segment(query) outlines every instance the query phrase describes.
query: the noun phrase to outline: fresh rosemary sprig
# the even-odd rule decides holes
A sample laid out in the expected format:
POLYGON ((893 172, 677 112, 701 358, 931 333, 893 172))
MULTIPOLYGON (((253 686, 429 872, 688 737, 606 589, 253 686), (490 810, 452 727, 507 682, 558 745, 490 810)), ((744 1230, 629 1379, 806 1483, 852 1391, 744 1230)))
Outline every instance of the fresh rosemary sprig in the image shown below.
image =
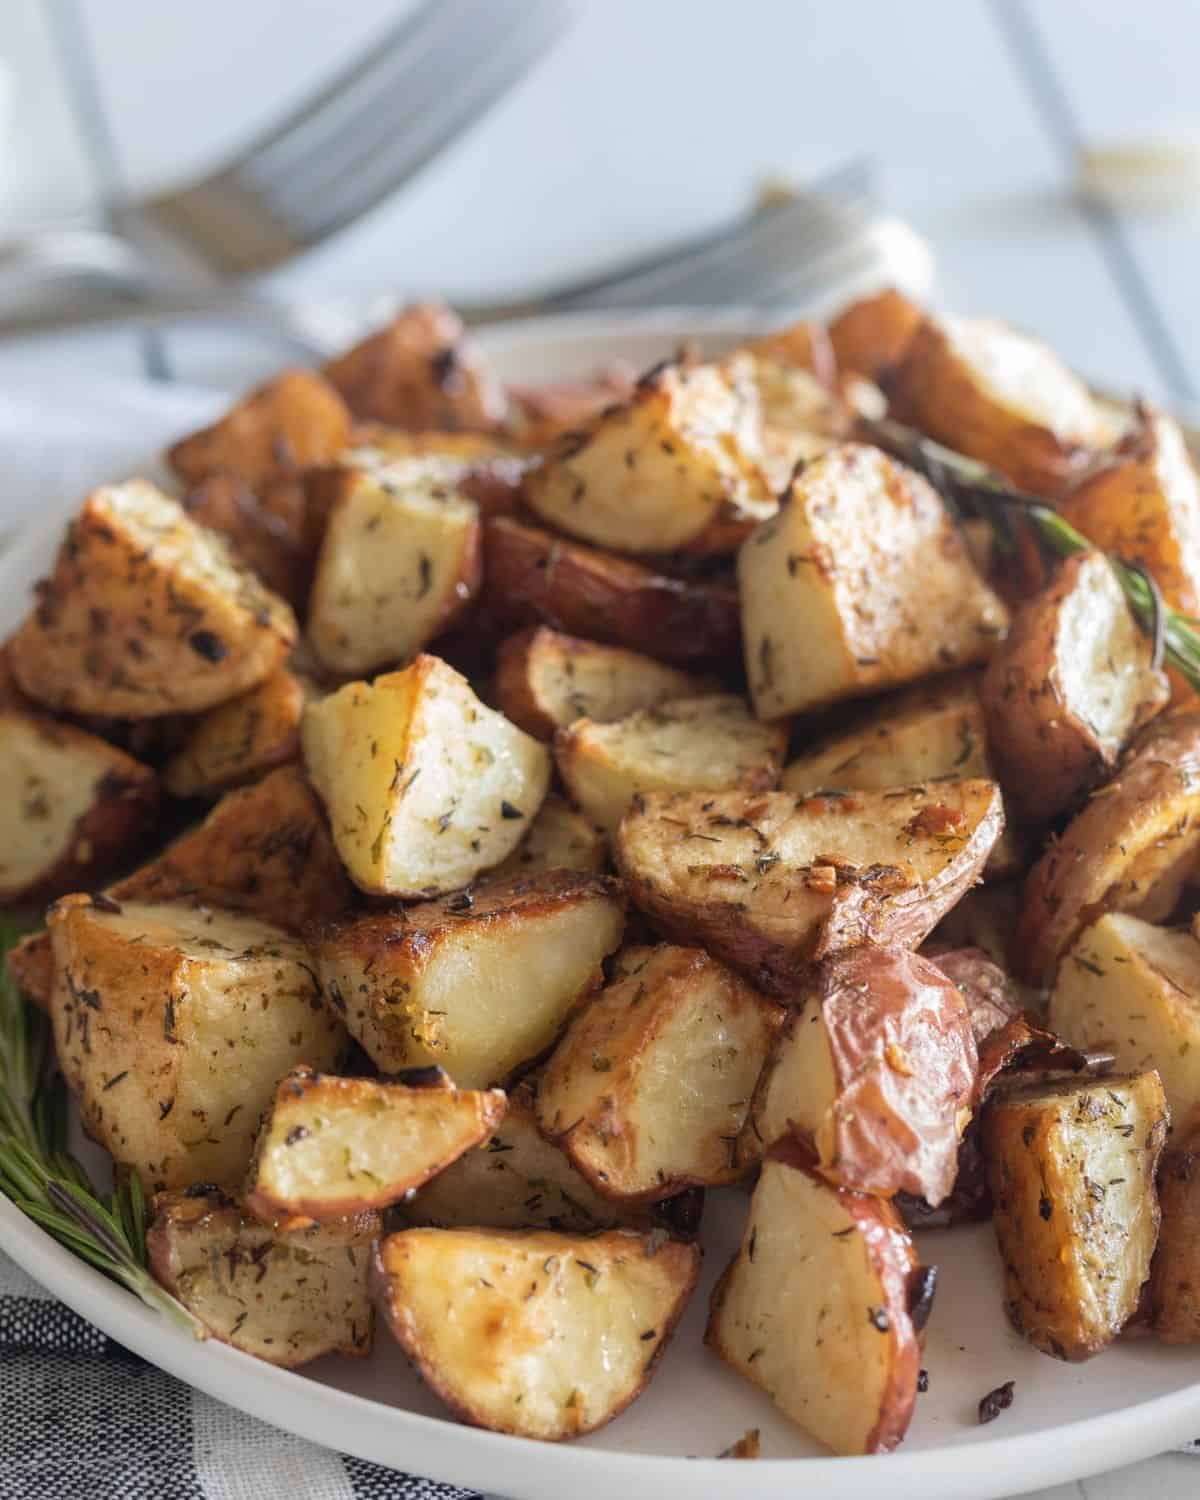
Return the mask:
MULTIPOLYGON (((925 474, 958 513, 987 520, 1002 551, 1015 550, 1015 527, 1024 524, 1031 530, 1040 550, 1062 557, 1093 549, 1094 545, 1040 498, 1020 491, 991 467, 948 448, 892 419, 863 420, 866 437, 925 474)), ((1154 642, 1154 662, 1157 667, 1164 660, 1200 692, 1200 623, 1167 607, 1155 580, 1143 566, 1110 556, 1108 560, 1139 624, 1154 642)))
POLYGON ((101 1195, 67 1145, 66 1089, 53 1061, 48 1020, 23 1001, 8 974, 4 959, 21 934, 11 922, 0 921, 0 1191, 66 1248, 136 1294, 145 1303, 201 1337, 203 1331, 191 1314, 153 1279, 146 1266, 146 1206, 141 1183, 133 1172, 120 1177, 111 1194, 101 1195))

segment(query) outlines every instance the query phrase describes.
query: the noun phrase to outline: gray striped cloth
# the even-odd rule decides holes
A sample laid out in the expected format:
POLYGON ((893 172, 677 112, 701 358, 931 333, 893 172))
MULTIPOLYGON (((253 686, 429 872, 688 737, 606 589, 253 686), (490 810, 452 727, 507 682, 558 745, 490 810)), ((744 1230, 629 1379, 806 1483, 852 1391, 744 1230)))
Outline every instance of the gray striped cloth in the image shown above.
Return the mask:
POLYGON ((292 1500, 481 1500, 464 1489, 388 1470, 330 1451, 266 1425, 190 1388, 129 1352, 52 1297, 4 1257, 0 1255, 0 1500, 270 1500, 277 1495, 292 1500))

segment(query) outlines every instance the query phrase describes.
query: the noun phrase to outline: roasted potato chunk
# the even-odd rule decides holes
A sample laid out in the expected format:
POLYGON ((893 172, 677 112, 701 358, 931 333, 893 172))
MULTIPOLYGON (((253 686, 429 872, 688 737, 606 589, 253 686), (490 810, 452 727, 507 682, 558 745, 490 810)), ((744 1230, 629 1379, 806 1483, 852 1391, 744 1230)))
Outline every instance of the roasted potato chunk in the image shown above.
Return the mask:
POLYGON ((761 989, 788 996, 814 958, 870 940, 915 948, 941 917, 976 880, 1004 823, 1000 795, 994 783, 976 780, 871 792, 798 798, 788 793, 707 793, 651 794, 623 820, 617 841, 617 858, 633 902, 679 942, 698 942, 743 971, 761 989))
POLYGON ((844 307, 829 325, 829 335, 839 375, 853 372, 878 384, 882 382, 901 361, 924 316, 922 309, 902 293, 890 287, 875 294, 860 298, 844 307))
MULTIPOLYGON (((784 789, 808 796, 822 790, 881 790, 948 777, 998 779, 993 768, 983 710, 975 674, 955 674, 905 690, 872 709, 860 721, 787 764, 780 783, 784 789)), ((988 879, 1002 878, 1024 867, 1020 836, 1007 826, 994 847, 985 872, 988 879)))
POLYGON ((354 445, 338 457, 339 468, 375 472, 419 468, 422 473, 475 502, 484 516, 508 514, 518 507, 524 475, 533 459, 516 451, 508 442, 473 432, 415 432, 383 426, 364 425, 356 431, 354 445))
POLYGON ((297 1216, 323 1222, 393 1205, 491 1134, 503 1118, 506 1100, 502 1091, 457 1090, 445 1074, 391 1082, 319 1074, 304 1066, 287 1072, 276 1089, 273 1106, 259 1133, 247 1180, 246 1205, 257 1217, 297 1216))
POLYGON ((1166 920, 1177 904, 1184 885, 1193 874, 1200 849, 1200 712, 1175 714, 1152 723, 1132 745, 1116 777, 1093 796, 1031 870, 1025 883, 1021 916, 1010 948, 1014 972, 1031 984, 1051 985, 1059 961, 1081 930, 1107 911, 1129 911, 1150 921, 1166 920))
POLYGON ((636 711, 614 722, 605 723, 583 718, 557 733, 553 748, 559 773, 570 796, 589 818, 612 836, 632 803, 643 793, 732 789, 761 790, 776 786, 787 745, 787 727, 760 724, 739 695, 716 694, 680 699, 636 711))
POLYGON ((960 1138, 971 1115, 976 1083, 977 1053, 968 1006, 953 981, 930 961, 898 947, 867 944, 825 958, 801 992, 761 1074, 737 1147, 736 1157, 747 1166, 778 1140, 795 1135, 812 1144, 818 1172, 840 1187, 890 1198, 901 1190, 920 1195, 936 1208, 954 1187, 960 1138))
POLYGON ((505 432, 526 451, 545 449, 565 433, 585 427, 609 407, 632 400, 638 378, 638 371, 624 360, 608 363, 592 377, 581 380, 558 381, 531 386, 508 386, 509 409, 505 432))
POLYGON ((1160 1222, 1154 1176, 1167 1131, 1168 1111, 1158 1074, 1153 1072, 1084 1080, 1037 1081, 994 1091, 983 1112, 982 1141, 994 1203, 993 1221, 1005 1270, 1006 1308, 1015 1328, 1042 1352, 1073 1361, 1088 1359, 1110 1343, 1137 1310, 1141 1288, 1148 1276, 1160 1222))
POLYGON ((551 740, 557 730, 584 718, 604 723, 621 718, 639 709, 655 707, 673 699, 695 696, 713 688, 713 682, 664 664, 638 652, 577 638, 540 625, 523 631, 502 643, 497 653, 493 692, 496 704, 509 719, 537 739, 551 740))
POLYGON ((1200 1187, 1197 1132, 1194 1128, 1164 1152, 1157 1180, 1161 1224, 1151 1269, 1149 1288, 1150 1323, 1156 1335, 1166 1343, 1177 1344, 1200 1342, 1200 1227, 1197 1192, 1200 1187))
POLYGON ((912 1242, 892 1204, 831 1185, 817 1172, 801 1142, 780 1142, 768 1155, 753 1196, 742 1246, 714 1290, 705 1342, 727 1364, 766 1392, 789 1418, 839 1454, 887 1453, 901 1441, 910 1423, 918 1389, 923 1329, 935 1284, 932 1270, 919 1267, 912 1242))
POLYGON ((1004 606, 975 570, 960 535, 937 492, 922 478, 875 448, 842 443, 806 467, 793 479, 787 505, 745 541, 737 557, 746 670, 756 711, 765 720, 898 686, 930 674, 985 661, 1008 622, 1004 606))
POLYGON ((0 811, 0 904, 44 901, 88 883, 147 830, 158 806, 158 786, 152 770, 95 735, 48 717, 0 707, 0 783, 6 791, 0 811))
POLYGON ((242 695, 214 708, 197 721, 180 750, 173 755, 163 769, 164 787, 173 797, 186 798, 213 796, 256 779, 278 766, 300 759, 299 727, 307 694, 304 680, 285 667, 242 695))
POLYGON ((50 1008, 59 1063, 69 1086, 76 1092, 85 1129, 150 1189, 177 1188, 199 1181, 237 1183, 247 1167, 259 1116, 269 1103, 279 1077, 298 1062, 333 1067, 349 1041, 342 1023, 324 1005, 307 949, 282 930, 244 915, 180 906, 156 906, 71 895, 54 904, 47 917, 56 970, 50 1008))
POLYGON ((588 1237, 533 1231, 421 1229, 392 1234, 380 1244, 376 1264, 377 1299, 392 1333, 429 1386, 466 1422, 494 1430, 551 1441, 590 1432, 614 1418, 643 1390, 695 1287, 701 1256, 696 1246, 618 1230, 588 1237))
POLYGON ((474 1088, 501 1081, 548 1049, 575 1004, 602 981, 601 961, 620 944, 624 909, 611 881, 561 870, 501 881, 396 912, 379 912, 351 918, 326 930, 318 945, 319 968, 328 999, 377 1066, 385 1072, 431 1063, 444 1067, 461 1086, 474 1088))
MULTIPOLYGON (((850 411, 834 392, 810 371, 778 357, 742 350, 725 359, 720 367, 749 410, 756 412, 757 441, 754 451, 772 497, 786 490, 798 463, 811 461, 839 440, 849 437, 853 425, 850 411)), ((736 545, 748 530, 743 516, 740 536, 730 531, 730 540, 736 545)), ((765 519, 777 509, 776 503, 758 519, 765 519)))
POLYGON ((1015 880, 975 887, 970 890, 948 911, 935 928, 922 951, 930 955, 947 949, 979 948, 1001 969, 1006 969, 1012 937, 1020 912, 1022 892, 1020 883, 1015 880))
POLYGON ((1137 730, 1165 705, 1171 695, 1166 675, 1152 665, 1153 646, 1135 621, 1107 558, 1097 551, 1066 558, 1049 588, 1017 608, 1009 635, 994 654, 984 676, 981 697, 987 720, 988 739, 1007 796, 1021 815, 1030 821, 1047 821, 1069 805, 1080 789, 1114 766, 1123 747, 1137 730))
POLYGON ((1121 442, 1111 463, 1088 476, 1066 496, 1061 505, 1062 516, 1100 549, 1143 566, 1152 574, 1168 604, 1188 616, 1200 616, 1200 480, 1179 426, 1172 418, 1143 406, 1137 427, 1121 442))
POLYGON ((508 1097, 507 1113, 487 1141, 464 1154, 402 1204, 402 1217, 414 1226, 515 1229, 542 1228, 565 1232, 587 1233, 624 1226, 650 1227, 646 1211, 607 1199, 596 1192, 558 1146, 545 1138, 536 1119, 536 1089, 525 1079, 508 1097))
POLYGON ((232 473, 254 490, 268 480, 332 461, 350 442, 352 417, 336 388, 314 371, 290 368, 244 397, 220 421, 173 444, 166 455, 171 467, 184 481, 195 484, 215 473, 232 473))
POLYGON ((479 589, 481 574, 479 507, 438 479, 422 473, 418 464, 405 473, 393 468, 374 475, 365 472, 352 474, 329 515, 317 562, 309 604, 308 633, 319 659, 330 671, 346 675, 361 674, 408 659, 457 621, 479 589))
MULTIPOLYGON (((296 934, 340 916, 350 903, 351 891, 314 794, 300 768, 288 766, 271 773, 253 786, 226 794, 201 823, 169 845, 160 855, 108 888, 108 897, 148 903, 195 902, 249 913, 296 934)), ((42 931, 24 938, 9 954, 9 967, 21 991, 44 1009, 48 1008, 53 970, 48 932, 42 931)))
POLYGON ((1059 968, 1049 1005, 1048 1024, 1066 1042, 1081 1049, 1099 1049, 1113 1053, 1118 1067, 1126 1069, 1154 1068, 1160 1076, 1176 1131, 1187 1135, 1200 1121, 1200 943, 1191 932, 1161 928, 1128 914, 1111 912, 1080 932, 1059 968))
POLYGON ((547 796, 523 840, 506 860, 489 873, 489 880, 521 875, 533 875, 547 870, 564 869, 592 873, 601 873, 608 863, 608 845, 604 833, 555 793, 547 796))
POLYGON ((671 578, 630 560, 561 540, 549 533, 501 516, 485 526, 485 600, 497 618, 511 626, 540 621, 575 635, 643 651, 662 660, 682 664, 724 664, 739 651, 740 631, 737 591, 722 583, 671 578))
POLYGON ((755 457, 757 445, 756 413, 715 366, 666 364, 640 380, 629 402, 602 412, 586 430, 565 435, 525 478, 524 497, 529 506, 544 522, 582 541, 637 554, 664 554, 695 545, 715 523, 757 521, 773 513, 776 505, 755 457))
POLYGON ((198 1195, 190 1192, 159 1194, 146 1240, 151 1274, 203 1325, 209 1335, 270 1363, 291 1369, 331 1352, 363 1357, 371 1352, 374 1322, 369 1287, 371 1247, 381 1231, 379 1215, 370 1213, 310 1227, 264 1224, 243 1211, 235 1201, 219 1192, 198 1195))
POLYGON ((338 390, 356 417, 414 431, 490 431, 502 421, 507 410, 503 390, 466 336, 461 320, 447 307, 434 303, 419 303, 406 308, 389 325, 324 365, 324 376, 338 390))
POLYGON ((743 1175, 733 1149, 757 1078, 785 1013, 703 950, 663 946, 650 951, 642 964, 597 995, 571 1024, 542 1073, 537 1096, 538 1119, 544 1131, 559 1142, 593 1188, 611 1197, 646 1201, 666 1197, 686 1186, 720 1186, 743 1175))
POLYGON ((207 709, 253 687, 279 668, 297 638, 297 625, 290 608, 233 559, 222 539, 190 521, 177 503, 142 479, 94 490, 69 528, 50 577, 38 584, 36 605, 9 643, 8 657, 16 683, 30 698, 60 710, 139 719, 207 709))
POLYGON ((1041 342, 992 319, 925 318, 907 343, 903 358, 886 382, 893 414, 949 447, 993 466, 1020 488, 1051 498, 1057 497, 1115 438, 1111 423, 1080 380, 1041 342))
POLYGON ((502 860, 516 848, 547 793, 551 765, 546 749, 477 699, 465 679, 437 657, 421 655, 406 670, 349 685, 305 710, 301 734, 307 770, 329 813, 334 841, 352 879, 365 891, 414 898, 457 889, 502 860))

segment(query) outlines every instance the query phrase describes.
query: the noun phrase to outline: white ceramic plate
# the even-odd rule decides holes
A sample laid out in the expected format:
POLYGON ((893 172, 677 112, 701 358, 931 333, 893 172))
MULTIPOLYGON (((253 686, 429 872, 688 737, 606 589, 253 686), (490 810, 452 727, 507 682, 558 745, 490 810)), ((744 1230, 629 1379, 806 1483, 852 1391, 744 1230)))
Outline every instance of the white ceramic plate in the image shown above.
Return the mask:
MULTIPOLYGON (((819 1451, 776 1413, 769 1401, 710 1357, 700 1344, 709 1286, 735 1246, 744 1212, 744 1196, 712 1193, 705 1226, 706 1278, 645 1396, 609 1427, 573 1445, 543 1445, 469 1429, 447 1420, 381 1328, 370 1361, 326 1359, 298 1374, 277 1370, 214 1342, 196 1343, 70 1255, 0 1197, 0 1247, 55 1295, 141 1356, 221 1400, 306 1438, 379 1463, 522 1500, 663 1500, 781 1500, 805 1493, 831 1500, 875 1500, 881 1490, 937 1500, 987 1500, 1133 1462, 1200 1434, 1200 1354, 1133 1340, 1080 1367, 1039 1356, 1012 1333, 1002 1313, 999 1268, 989 1225, 924 1235, 921 1257, 939 1266, 939 1284, 926 1355, 929 1382, 903 1449, 886 1457, 840 1459, 819 1451), (979 1397, 1010 1378, 1015 1381, 1015 1404, 994 1423, 980 1428, 975 1417, 979 1397), (762 1429, 763 1460, 715 1464, 715 1455, 751 1427, 762 1429)), ((676 314, 637 319, 586 316, 492 331, 486 340, 506 380, 527 381, 584 374, 613 357, 646 365, 698 331, 713 348, 749 326, 745 317, 695 319, 676 314)), ((22 539, 0 559, 0 632, 7 632, 27 607, 29 585, 52 556, 61 516, 22 539)))

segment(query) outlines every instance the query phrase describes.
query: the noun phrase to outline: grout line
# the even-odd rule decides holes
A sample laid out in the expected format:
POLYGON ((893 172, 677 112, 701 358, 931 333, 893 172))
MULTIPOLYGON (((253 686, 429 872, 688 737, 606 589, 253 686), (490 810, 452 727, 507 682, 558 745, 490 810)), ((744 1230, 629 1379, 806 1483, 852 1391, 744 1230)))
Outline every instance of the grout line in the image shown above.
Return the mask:
MULTIPOLYGON (((50 0, 47 9, 48 20, 74 114, 77 131, 91 162, 94 179, 98 183, 107 215, 107 203, 124 189, 125 179, 115 138, 99 85, 89 32, 79 8, 79 0, 50 0)), ((164 338, 158 329, 147 329, 138 335, 144 373, 153 382, 169 382, 173 379, 164 338)))
MULTIPOLYGON (((1191 405, 1197 401, 1197 388, 1181 350, 1169 328, 1145 276, 1119 215, 1103 203, 1083 199, 1078 206, 1096 239, 1111 276, 1137 324, 1151 356, 1175 401, 1191 405)), ((992 17, 1024 79, 1043 125, 1066 163, 1073 165, 1082 142, 1081 132, 1064 89, 1025 0, 987 0, 992 17)))

